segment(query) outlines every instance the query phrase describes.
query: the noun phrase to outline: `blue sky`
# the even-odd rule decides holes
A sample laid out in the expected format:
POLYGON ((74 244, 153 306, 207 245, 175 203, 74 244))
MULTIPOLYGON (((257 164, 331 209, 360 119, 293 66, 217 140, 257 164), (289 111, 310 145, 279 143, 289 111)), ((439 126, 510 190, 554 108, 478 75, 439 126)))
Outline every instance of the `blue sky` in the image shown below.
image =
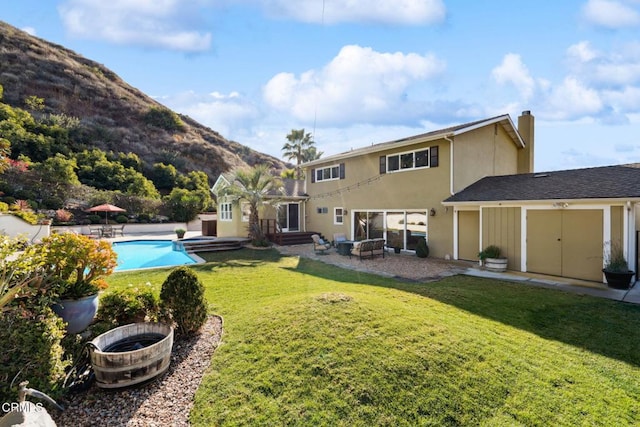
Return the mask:
POLYGON ((289 130, 303 128, 312 133, 319 150, 328 155, 508 112, 515 122, 521 111, 529 109, 536 118, 535 170, 540 171, 640 162, 640 0, 575 0, 527 2, 508 0, 473 1, 451 0, 36 0, 21 0, 2 5, 0 19, 39 37, 64 46, 115 71, 124 80, 175 111, 186 114, 231 139, 279 158, 289 130))

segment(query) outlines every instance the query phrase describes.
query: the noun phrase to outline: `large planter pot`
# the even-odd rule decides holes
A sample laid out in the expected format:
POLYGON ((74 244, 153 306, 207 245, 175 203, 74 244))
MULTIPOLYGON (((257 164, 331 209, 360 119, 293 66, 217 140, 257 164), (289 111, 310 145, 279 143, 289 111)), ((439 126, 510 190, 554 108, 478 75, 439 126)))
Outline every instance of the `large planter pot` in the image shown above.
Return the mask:
POLYGON ((133 323, 110 330, 91 341, 90 358, 95 375, 97 386, 103 388, 118 388, 142 383, 156 377, 167 370, 170 364, 174 333, 171 326, 160 323, 133 323))
POLYGON ((508 261, 507 258, 486 258, 484 261, 485 268, 491 271, 499 272, 503 272, 507 270, 507 265, 508 261))
POLYGON ((604 269, 602 270, 605 275, 608 286, 612 288, 619 289, 629 289, 632 278, 635 273, 634 271, 620 272, 615 272, 604 269))
POLYGON ((81 332, 89 326, 93 320, 98 310, 99 302, 99 296, 96 292, 96 294, 78 299, 69 299, 61 300, 52 306, 53 311, 67 323, 67 333, 72 334, 81 332))

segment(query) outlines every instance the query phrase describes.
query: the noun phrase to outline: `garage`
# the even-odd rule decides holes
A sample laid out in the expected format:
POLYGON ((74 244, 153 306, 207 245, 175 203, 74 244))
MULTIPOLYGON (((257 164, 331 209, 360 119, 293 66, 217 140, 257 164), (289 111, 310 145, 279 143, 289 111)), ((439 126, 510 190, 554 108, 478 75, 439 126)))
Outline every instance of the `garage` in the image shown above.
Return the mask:
POLYGON ((603 209, 590 209, 568 210, 561 210, 528 210, 526 215, 527 221, 527 257, 526 270, 530 272, 587 280, 602 281, 603 243, 603 209))

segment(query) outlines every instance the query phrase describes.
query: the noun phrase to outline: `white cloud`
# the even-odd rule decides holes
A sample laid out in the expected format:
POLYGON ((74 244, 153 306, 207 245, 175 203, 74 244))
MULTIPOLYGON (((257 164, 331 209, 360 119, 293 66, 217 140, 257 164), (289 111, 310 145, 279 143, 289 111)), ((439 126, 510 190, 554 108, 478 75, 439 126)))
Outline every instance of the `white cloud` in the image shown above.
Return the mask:
POLYGON ((640 24, 640 14, 637 9, 624 3, 633 3, 635 2, 611 0, 589 0, 583 7, 582 12, 585 19, 590 23, 594 25, 612 29, 616 29, 625 27, 636 26, 640 24))
POLYGON ((325 23, 332 24, 346 22, 372 22, 392 24, 430 24, 442 22, 446 16, 446 9, 442 0, 328 0, 321 1, 315 0, 266 0, 268 1, 256 1, 263 6, 268 14, 277 17, 286 17, 309 23, 325 23))
POLYGON ((596 90, 587 87, 574 77, 566 77, 562 83, 558 86, 553 88, 546 98, 541 106, 541 116, 547 119, 554 120, 574 120, 586 116, 597 116, 603 108, 603 103, 599 94, 596 90))
POLYGON ((85 0, 68 0, 59 6, 58 10, 67 31, 77 37, 106 40, 118 44, 133 44, 191 52, 204 51, 211 46, 211 33, 192 30, 194 21, 197 21, 197 15, 200 8, 205 2, 200 0, 85 0))
POLYGON ((337 56, 321 70, 310 70, 297 77, 290 73, 281 73, 275 76, 265 85, 263 92, 265 101, 272 107, 287 112, 299 120, 308 122, 317 121, 336 124, 372 120, 393 123, 411 121, 423 115, 425 107, 419 102, 409 98, 407 91, 414 83, 426 81, 440 75, 446 68, 444 62, 433 55, 405 54, 400 52, 392 53, 381 53, 365 47, 352 45, 343 47, 337 56))
POLYGON ((580 77, 583 81, 588 82, 598 88, 623 87, 640 83, 640 43, 629 43, 622 46, 618 49, 602 52, 593 49, 588 42, 581 42, 566 49, 571 71, 580 77))
POLYGON ((572 61, 580 64, 589 62, 598 57, 599 53, 592 48, 591 44, 587 41, 582 41, 578 43, 571 46, 567 49, 567 57, 572 61))
POLYGON ((508 53, 510 54, 505 55, 501 64, 492 70, 492 77, 500 84, 513 84, 517 89, 526 102, 533 94, 536 84, 529 71, 518 54, 508 53))
POLYGON ((226 94, 215 92, 204 95, 190 91, 168 97, 164 97, 160 100, 174 111, 187 115, 199 122, 213 129, 226 137, 231 138, 238 129, 249 126, 260 116, 259 108, 251 101, 243 97, 237 91, 226 94))

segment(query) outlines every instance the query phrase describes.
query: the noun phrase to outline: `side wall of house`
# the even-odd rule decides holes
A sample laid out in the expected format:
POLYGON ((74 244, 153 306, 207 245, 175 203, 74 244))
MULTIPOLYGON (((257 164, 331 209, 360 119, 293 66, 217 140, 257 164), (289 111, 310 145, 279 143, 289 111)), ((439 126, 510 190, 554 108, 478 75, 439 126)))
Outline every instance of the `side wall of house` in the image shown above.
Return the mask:
POLYGON ((340 163, 327 163, 316 166, 311 170, 307 170, 307 192, 310 196, 306 211, 306 229, 320 232, 330 239, 334 233, 344 233, 350 238, 354 237, 353 221, 355 212, 376 211, 413 211, 427 214, 427 239, 433 256, 443 257, 447 254, 452 254, 453 247, 451 230, 453 225, 452 209, 446 209, 440 204, 449 194, 449 143, 443 140, 419 143, 407 147, 377 152, 344 160, 344 179, 316 182, 312 182, 311 175, 318 168, 336 166, 340 163), (382 173, 380 167, 381 157, 406 152, 421 150, 438 147, 438 166, 408 170, 382 173), (335 207, 343 208, 347 211, 342 224, 335 224, 335 207), (436 212, 432 217, 426 213, 432 209, 436 212))
POLYGON ((473 131, 459 135, 454 137, 454 175, 453 184, 454 192, 458 192, 482 178, 487 176, 517 174, 518 168, 518 147, 513 141, 501 125, 497 124, 483 127, 473 131))

